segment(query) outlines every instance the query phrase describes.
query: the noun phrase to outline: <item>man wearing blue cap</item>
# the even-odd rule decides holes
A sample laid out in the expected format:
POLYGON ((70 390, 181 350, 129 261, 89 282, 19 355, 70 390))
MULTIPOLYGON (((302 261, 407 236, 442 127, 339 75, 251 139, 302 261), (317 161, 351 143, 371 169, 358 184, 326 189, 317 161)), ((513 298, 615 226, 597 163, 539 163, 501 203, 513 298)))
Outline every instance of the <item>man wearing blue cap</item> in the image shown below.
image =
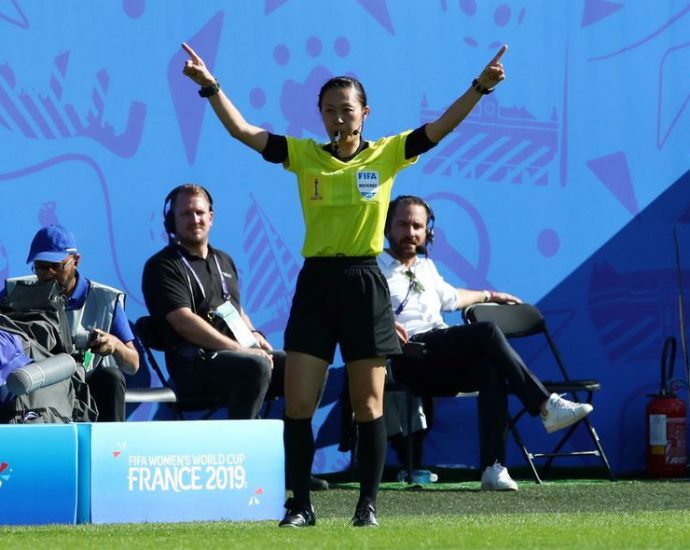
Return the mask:
POLYGON ((123 373, 135 374, 139 366, 139 357, 133 342, 134 338, 124 311, 124 292, 88 279, 80 274, 77 269, 80 259, 75 239, 72 233, 64 227, 51 225, 39 230, 32 241, 26 263, 32 263, 33 276, 7 279, 5 292, 11 292, 18 280, 55 281, 67 300, 66 309, 72 337, 76 348, 84 348, 83 342, 88 342, 88 351, 84 363, 88 372, 86 379, 99 411, 99 421, 125 421, 125 379, 123 373))

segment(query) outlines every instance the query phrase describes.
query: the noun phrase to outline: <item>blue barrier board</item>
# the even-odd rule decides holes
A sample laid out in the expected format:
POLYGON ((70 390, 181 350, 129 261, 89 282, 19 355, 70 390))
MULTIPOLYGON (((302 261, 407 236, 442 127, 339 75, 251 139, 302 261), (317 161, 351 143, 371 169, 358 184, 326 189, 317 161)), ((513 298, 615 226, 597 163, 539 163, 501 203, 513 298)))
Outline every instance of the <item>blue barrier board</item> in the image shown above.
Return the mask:
POLYGON ((2 425, 0 429, 0 525, 33 525, 59 523, 72 524, 76 522, 77 504, 77 430, 75 425, 2 425))
POLYGON ((146 522, 171 522, 213 520, 267 520, 281 518, 285 493, 284 453, 282 439, 282 421, 273 420, 221 421, 152 422, 94 424, 90 426, 91 440, 89 460, 90 470, 90 519, 82 509, 79 520, 97 523, 146 522))

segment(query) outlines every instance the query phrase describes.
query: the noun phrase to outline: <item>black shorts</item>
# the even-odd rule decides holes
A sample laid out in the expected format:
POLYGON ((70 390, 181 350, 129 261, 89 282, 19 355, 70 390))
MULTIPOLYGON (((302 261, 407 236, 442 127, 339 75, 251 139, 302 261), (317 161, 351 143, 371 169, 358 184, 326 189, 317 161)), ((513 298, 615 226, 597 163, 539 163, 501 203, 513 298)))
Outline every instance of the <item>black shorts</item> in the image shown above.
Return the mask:
POLYGON ((307 258, 298 277, 295 293, 285 334, 284 350, 300 352, 321 358, 330 363, 333 361, 336 345, 340 345, 344 362, 400 354, 400 349, 394 326, 394 319, 388 285, 378 266, 376 258, 330 257, 326 258, 307 258))

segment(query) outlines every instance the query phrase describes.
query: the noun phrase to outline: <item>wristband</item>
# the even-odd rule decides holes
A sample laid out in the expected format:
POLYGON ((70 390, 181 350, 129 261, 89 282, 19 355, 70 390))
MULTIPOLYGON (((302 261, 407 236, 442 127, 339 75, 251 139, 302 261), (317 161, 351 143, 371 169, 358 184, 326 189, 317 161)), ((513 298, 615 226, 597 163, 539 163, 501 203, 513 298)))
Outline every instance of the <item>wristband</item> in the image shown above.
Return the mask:
POLYGON ((216 80, 213 84, 203 87, 198 91, 199 96, 203 98, 208 98, 212 96, 217 94, 221 89, 220 83, 216 80))
POLYGON ((261 335, 265 340, 265 336, 263 332, 259 330, 253 329, 252 328, 251 332, 254 333, 261 335))
POLYGON ((489 89, 483 86, 479 83, 478 79, 475 78, 472 82, 472 87, 479 93, 483 95, 487 95, 493 92, 494 90, 493 88, 489 89))

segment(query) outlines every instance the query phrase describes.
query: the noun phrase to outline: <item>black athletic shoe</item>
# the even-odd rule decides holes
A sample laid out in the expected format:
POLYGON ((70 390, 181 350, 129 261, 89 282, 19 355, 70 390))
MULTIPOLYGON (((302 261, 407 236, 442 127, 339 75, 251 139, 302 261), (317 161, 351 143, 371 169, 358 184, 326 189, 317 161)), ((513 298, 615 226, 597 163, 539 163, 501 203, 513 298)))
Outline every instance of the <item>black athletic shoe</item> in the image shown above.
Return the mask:
POLYGON ((317 523, 312 505, 306 506, 289 497, 285 504, 286 512, 283 518, 279 523, 279 527, 289 527, 293 528, 313 526, 317 523))
POLYGON ((376 527, 379 525, 377 521, 375 508, 370 503, 357 508, 352 521, 352 525, 355 527, 376 527))

